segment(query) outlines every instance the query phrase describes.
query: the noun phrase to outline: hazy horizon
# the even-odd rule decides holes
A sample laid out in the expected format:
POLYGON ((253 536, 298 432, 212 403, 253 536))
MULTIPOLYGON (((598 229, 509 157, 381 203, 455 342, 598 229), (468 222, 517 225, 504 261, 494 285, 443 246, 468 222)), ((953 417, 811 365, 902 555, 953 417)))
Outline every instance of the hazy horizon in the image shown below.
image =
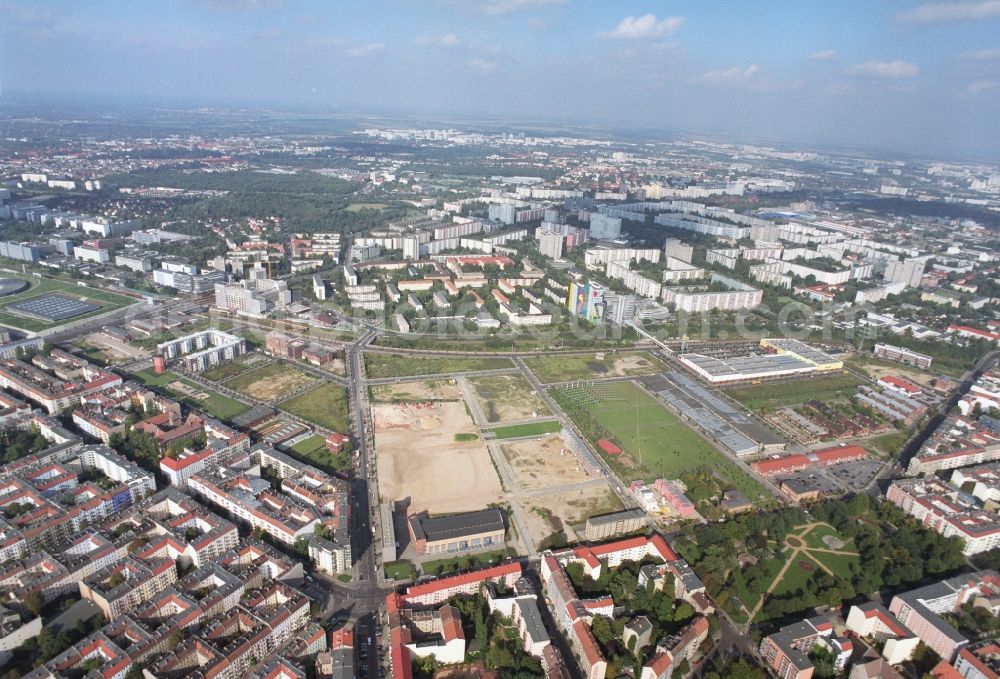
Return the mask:
POLYGON ((0 0, 0 102, 45 102, 47 97, 87 104, 184 101, 190 106, 241 106, 304 111, 339 111, 407 118, 458 118, 516 122, 531 121, 641 129, 914 154, 989 159, 1000 153, 1000 0, 848 2, 818 7, 776 2, 698 6, 674 2, 597 3, 578 0, 419 0, 336 6, 305 0, 180 0, 151 7, 114 1, 81 5, 57 0, 42 9, 24 1, 0 0))

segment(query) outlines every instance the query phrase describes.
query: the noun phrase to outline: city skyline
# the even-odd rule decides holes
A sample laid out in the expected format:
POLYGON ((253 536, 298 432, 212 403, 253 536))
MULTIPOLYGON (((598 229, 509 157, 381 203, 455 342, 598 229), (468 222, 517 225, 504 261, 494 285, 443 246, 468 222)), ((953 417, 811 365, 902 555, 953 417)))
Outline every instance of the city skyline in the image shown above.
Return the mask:
POLYGON ((598 3, 575 0, 518 0, 398 2, 330 7, 302 0, 189 0, 151 9, 110 1, 81 7, 59 1, 41 9, 24 2, 4 2, 5 25, 0 30, 0 86, 8 101, 55 95, 88 103, 173 99, 200 105, 235 103, 263 106, 430 116, 460 116, 503 121, 542 120, 782 140, 983 158, 1000 151, 1000 42, 995 37, 1000 20, 1000 2, 993 0, 860 3, 808 9, 789 4, 696 6, 659 2, 598 3))

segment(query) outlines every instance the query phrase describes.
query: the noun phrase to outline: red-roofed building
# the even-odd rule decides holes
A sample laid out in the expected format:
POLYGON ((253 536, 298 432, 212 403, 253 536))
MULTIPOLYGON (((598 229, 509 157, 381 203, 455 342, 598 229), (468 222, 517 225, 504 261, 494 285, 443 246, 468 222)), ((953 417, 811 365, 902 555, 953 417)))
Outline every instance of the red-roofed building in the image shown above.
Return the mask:
POLYGON ((522 565, 515 561, 488 568, 449 577, 441 578, 428 582, 408 587, 402 597, 402 601, 413 604, 432 605, 445 602, 452 596, 461 594, 470 595, 477 593, 482 585, 488 581, 497 581, 502 582, 510 588, 522 575, 522 565))
POLYGON ((819 465, 826 466, 862 459, 868 457, 867 451, 862 446, 856 445, 847 445, 845 446, 836 446, 814 451, 811 455, 819 465))
POLYGON ((947 331, 963 337, 973 339, 987 339, 996 342, 1000 342, 1000 334, 979 329, 968 326, 952 324, 948 326, 947 331))
POLYGON ((921 393, 922 390, 920 386, 906 379, 892 375, 887 375, 882 377, 878 380, 879 384, 885 388, 901 394, 905 396, 914 396, 921 393))
POLYGON ((777 458, 773 458, 751 462, 750 465, 754 471, 763 476, 773 476, 779 474, 789 473, 808 468, 812 464, 808 456, 800 454, 796 454, 777 458))

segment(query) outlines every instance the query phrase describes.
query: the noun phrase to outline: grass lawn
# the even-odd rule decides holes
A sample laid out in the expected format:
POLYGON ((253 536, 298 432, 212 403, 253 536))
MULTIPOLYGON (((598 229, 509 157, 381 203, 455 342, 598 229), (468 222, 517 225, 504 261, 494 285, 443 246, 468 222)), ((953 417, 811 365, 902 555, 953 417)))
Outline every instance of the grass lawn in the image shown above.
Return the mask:
POLYGON ((651 482, 658 478, 677 478, 682 472, 709 466, 751 497, 768 496, 762 487, 652 397, 631 382, 615 382, 591 387, 553 390, 552 395, 595 446, 598 439, 608 437, 624 451, 622 456, 607 455, 597 448, 625 483, 637 479, 651 482))
POLYGON ((814 399, 824 402, 847 398, 854 394, 858 386, 864 382, 850 373, 839 373, 832 375, 822 376, 755 385, 736 387, 725 390, 727 394, 751 410, 759 412, 770 411, 786 406, 799 405, 809 400, 814 399))
POLYGON ((319 435, 314 435, 300 441, 293 445, 290 449, 297 454, 303 456, 308 456, 312 454, 317 450, 325 448, 325 438, 319 435))
POLYGON ((47 278, 40 279, 23 274, 0 272, 1 278, 17 278, 30 281, 32 285, 29 289, 17 294, 0 298, 0 324, 34 332, 40 331, 87 318, 138 303, 139 300, 92 287, 82 287, 69 282, 47 278), (100 304, 101 308, 74 318, 53 322, 22 316, 5 310, 10 305, 55 292, 62 292, 74 298, 84 298, 88 302, 100 304))
POLYGON ((202 377, 213 382, 219 382, 239 375, 246 370, 246 366, 239 362, 235 361, 229 361, 214 367, 201 373, 202 377))
POLYGON ((346 389, 338 384, 334 383, 327 383, 306 392, 292 399, 279 403, 278 407, 322 427, 338 432, 344 433, 348 431, 349 427, 348 398, 346 389))
POLYGON ((344 210, 350 212, 358 212, 365 209, 377 210, 380 211, 389 206, 383 203, 351 203, 344 210))
POLYGON ((813 559, 820 561, 825 565, 834 573, 846 580, 850 581, 852 577, 850 568, 851 564, 860 564, 860 559, 856 556, 826 553, 817 551, 810 552, 813 559))
POLYGON ((246 411, 250 407, 242 402, 201 386, 168 370, 161 374, 157 374, 150 368, 132 374, 146 386, 159 387, 175 398, 189 406, 203 411, 210 416, 224 420, 229 419, 246 411), (193 389, 198 393, 205 393, 208 397, 200 400, 188 395, 173 390, 168 385, 177 381, 193 389))
POLYGON ((844 540, 836 530, 829 526, 823 525, 817 525, 810 530, 805 536, 805 540, 808 547, 814 549, 832 549, 828 545, 823 542, 824 538, 830 536, 834 537, 842 541, 845 545, 835 548, 839 551, 854 551, 855 548, 852 542, 844 540))
POLYGON ((493 430, 496 439, 506 439, 520 437, 535 436, 562 431, 562 424, 557 420, 544 421, 494 428, 493 430))
POLYGON ((804 552, 800 552, 795 558, 795 561, 790 565, 773 593, 774 596, 780 596, 787 593, 792 593, 799 589, 805 590, 806 584, 815 572, 821 570, 819 565, 808 555, 804 552), (801 567, 799 563, 806 563, 811 564, 813 570, 807 570, 801 567))
POLYGON ((553 383, 612 376, 637 376, 658 373, 665 369, 664 364, 657 358, 646 352, 606 352, 603 359, 597 359, 594 354, 564 356, 560 355, 524 358, 525 363, 542 383, 553 383))
POLYGON ((144 385, 152 387, 164 385, 182 378, 178 375, 169 370, 159 374, 155 373, 151 367, 131 374, 133 377, 141 381, 144 385))
POLYGON ((864 442, 865 447, 875 451, 884 457, 891 458, 895 458, 899 456, 904 446, 912 435, 912 431, 908 430, 902 431, 894 431, 868 440, 864 442))
POLYGON ((424 574, 440 574, 463 570, 492 563, 515 556, 511 550, 505 548, 501 550, 463 555, 449 558, 422 562, 421 569, 424 574))
POLYGON ((496 357, 468 358, 457 357, 453 358, 399 356, 377 353, 367 353, 365 357, 366 372, 368 377, 373 379, 395 377, 439 374, 512 368, 513 364, 509 359, 496 357))
POLYGON ((417 572, 411 561, 404 560, 389 562, 384 564, 385 577, 388 579, 401 580, 411 580, 416 578, 417 572))
POLYGON ((324 440, 322 436, 314 435, 296 444, 286 451, 291 456, 305 463, 327 472, 342 472, 348 470, 351 466, 351 455, 344 453, 332 453, 324 446, 324 440))

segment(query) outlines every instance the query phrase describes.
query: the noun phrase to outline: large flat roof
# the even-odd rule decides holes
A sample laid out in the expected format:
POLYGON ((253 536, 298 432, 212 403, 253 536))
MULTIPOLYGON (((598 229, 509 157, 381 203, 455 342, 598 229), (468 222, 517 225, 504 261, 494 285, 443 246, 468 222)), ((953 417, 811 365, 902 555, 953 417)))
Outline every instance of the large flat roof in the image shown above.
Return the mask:
POLYGON ((502 531, 506 530, 505 516, 501 510, 496 508, 482 510, 432 518, 425 513, 414 515, 409 520, 415 536, 422 537, 431 542, 450 539, 487 532, 502 531))

